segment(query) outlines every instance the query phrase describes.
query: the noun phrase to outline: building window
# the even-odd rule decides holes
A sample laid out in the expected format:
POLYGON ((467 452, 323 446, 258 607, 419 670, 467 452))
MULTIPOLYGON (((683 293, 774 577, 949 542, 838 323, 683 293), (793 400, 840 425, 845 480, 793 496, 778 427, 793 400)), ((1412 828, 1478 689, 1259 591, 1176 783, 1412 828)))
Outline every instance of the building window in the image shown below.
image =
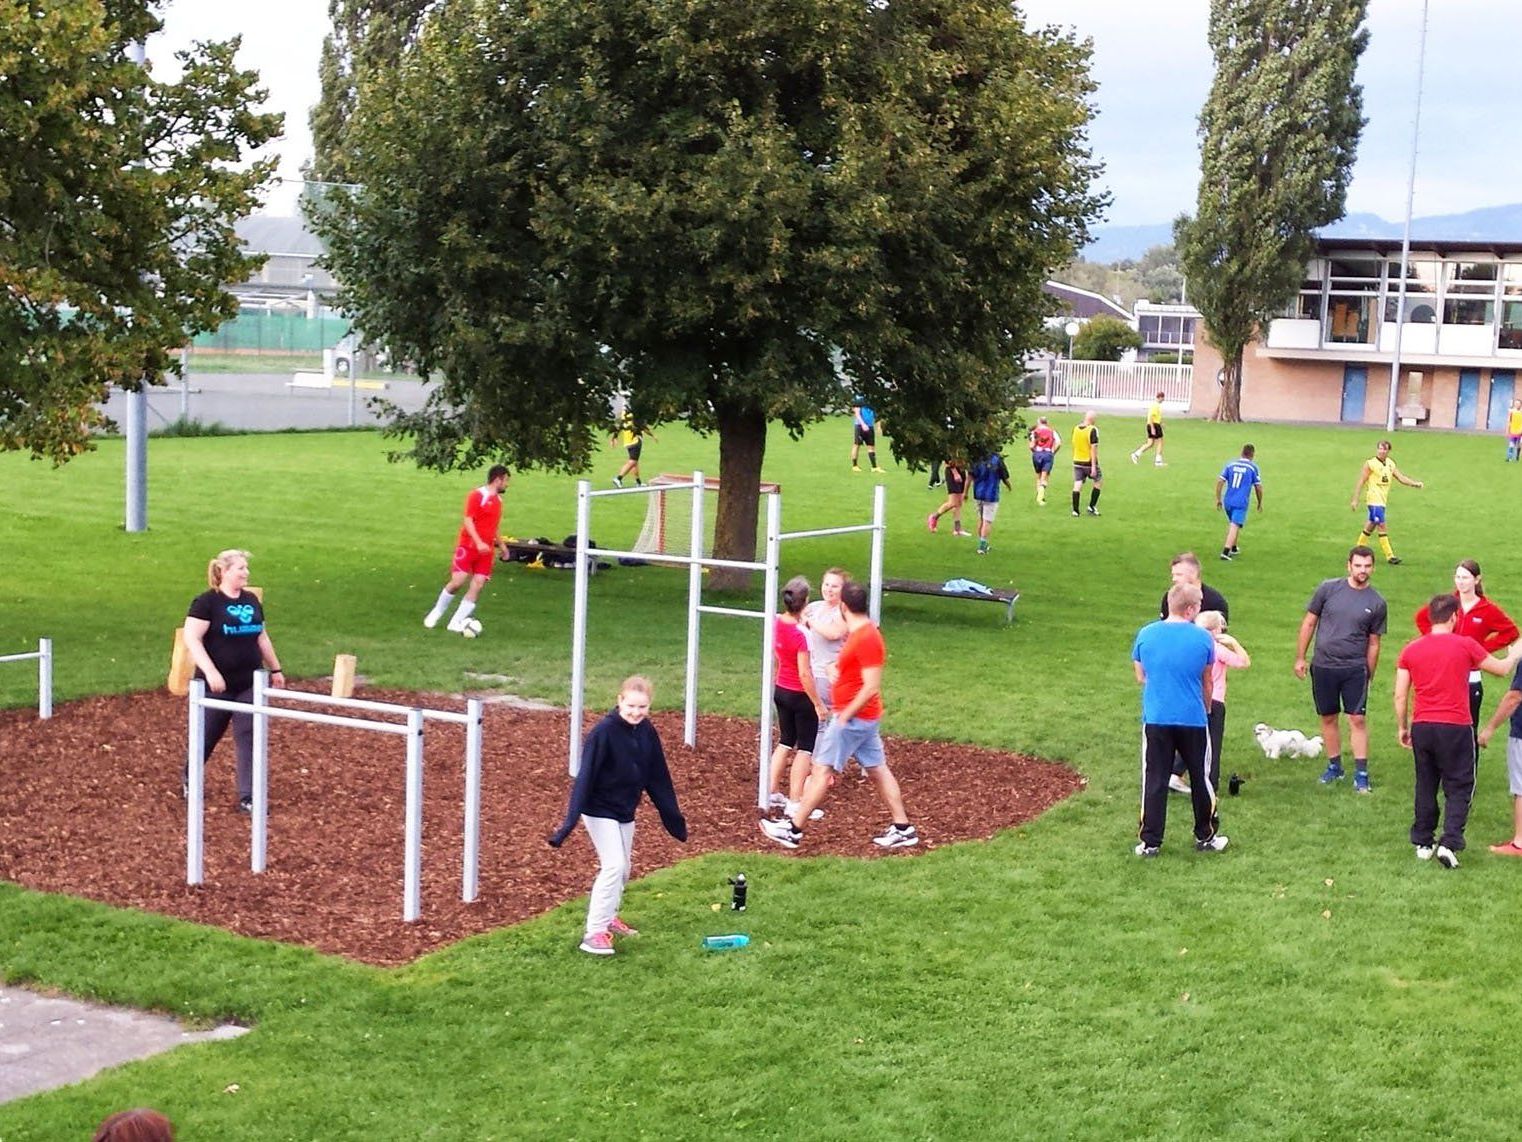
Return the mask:
POLYGON ((1500 266, 1493 262, 1451 262, 1445 264, 1447 278, 1443 311, 1443 323, 1454 325, 1482 325, 1492 323, 1495 313, 1495 297, 1500 266))
POLYGON ((1326 327, 1326 341, 1334 343, 1354 343, 1371 344, 1373 340, 1373 315, 1377 298, 1332 294, 1329 299, 1326 327))
POLYGON ((1522 264, 1508 263, 1503 266, 1501 317, 1498 333, 1498 348, 1511 350, 1522 350, 1522 264))
POLYGON ((1450 297, 1443 305, 1443 323, 1449 325, 1485 325, 1493 322, 1495 301, 1488 299, 1482 300, 1450 297))

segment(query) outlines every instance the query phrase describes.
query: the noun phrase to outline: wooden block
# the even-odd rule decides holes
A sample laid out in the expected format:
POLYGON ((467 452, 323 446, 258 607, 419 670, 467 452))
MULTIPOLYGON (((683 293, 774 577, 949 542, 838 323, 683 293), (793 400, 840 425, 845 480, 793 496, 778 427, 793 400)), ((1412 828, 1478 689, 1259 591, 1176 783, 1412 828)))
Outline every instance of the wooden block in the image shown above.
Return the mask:
POLYGON ((338 654, 335 659, 332 681, 331 696, 337 698, 348 698, 353 696, 357 664, 356 656, 351 654, 338 654))
POLYGON ((179 696, 187 696, 189 684, 194 675, 195 665, 184 639, 184 627, 177 627, 174 633, 172 648, 171 664, 167 682, 168 688, 172 694, 179 696))

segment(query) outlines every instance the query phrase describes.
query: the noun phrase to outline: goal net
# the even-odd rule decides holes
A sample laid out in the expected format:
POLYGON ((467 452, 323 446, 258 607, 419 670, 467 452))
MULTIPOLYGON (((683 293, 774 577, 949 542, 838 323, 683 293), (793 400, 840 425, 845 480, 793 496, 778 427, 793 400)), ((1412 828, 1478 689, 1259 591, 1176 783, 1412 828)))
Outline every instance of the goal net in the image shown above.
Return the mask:
MULTIPOLYGON (((651 478, 648 483, 654 490, 646 494, 647 506, 645 520, 633 550, 643 553, 691 556, 693 493, 691 476, 663 474, 651 478)), ((712 556, 720 485, 718 478, 705 478, 703 496, 703 556, 712 556)), ((764 550, 766 518, 763 501, 757 513, 757 552, 764 550)), ((762 482, 759 489, 760 495, 780 491, 779 483, 762 482)))

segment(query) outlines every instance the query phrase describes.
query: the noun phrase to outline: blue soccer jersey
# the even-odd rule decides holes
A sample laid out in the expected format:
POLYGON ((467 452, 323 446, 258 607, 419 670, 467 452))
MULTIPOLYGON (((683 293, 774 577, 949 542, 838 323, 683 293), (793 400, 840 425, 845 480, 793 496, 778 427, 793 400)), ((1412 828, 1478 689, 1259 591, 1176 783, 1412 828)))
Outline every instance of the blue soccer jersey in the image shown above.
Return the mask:
POLYGON ((1249 506, 1252 489, 1261 483, 1261 476, 1255 462, 1244 457, 1239 457, 1229 462, 1223 467, 1219 478, 1225 482, 1225 486, 1222 502, 1226 509, 1243 509, 1249 506))

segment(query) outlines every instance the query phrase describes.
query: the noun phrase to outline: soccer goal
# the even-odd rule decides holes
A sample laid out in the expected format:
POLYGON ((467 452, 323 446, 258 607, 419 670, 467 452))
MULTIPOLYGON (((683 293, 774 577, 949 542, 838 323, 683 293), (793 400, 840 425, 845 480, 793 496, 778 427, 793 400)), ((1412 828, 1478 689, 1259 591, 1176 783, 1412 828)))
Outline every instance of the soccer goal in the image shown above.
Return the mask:
MULTIPOLYGON (((633 549, 637 553, 692 556, 693 480, 691 475, 660 474, 649 480, 645 519, 633 549)), ((720 480, 710 477, 704 479, 703 550, 696 554, 703 558, 712 557, 720 480)), ((757 511, 757 551, 763 550, 765 545, 765 511, 757 511)), ((758 486, 763 505, 765 495, 781 491, 779 484, 764 481, 758 486)))

